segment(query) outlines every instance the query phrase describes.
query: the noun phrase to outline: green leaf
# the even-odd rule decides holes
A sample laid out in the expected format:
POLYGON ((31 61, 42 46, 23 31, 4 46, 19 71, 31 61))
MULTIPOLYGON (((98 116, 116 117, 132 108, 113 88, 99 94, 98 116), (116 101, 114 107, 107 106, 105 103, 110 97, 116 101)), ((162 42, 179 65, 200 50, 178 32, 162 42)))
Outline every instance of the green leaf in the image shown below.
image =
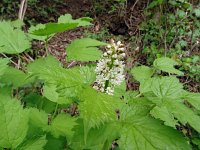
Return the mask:
POLYGON ((4 74, 5 71, 8 66, 7 64, 9 63, 9 59, 4 59, 0 58, 0 76, 4 74))
POLYGON ((107 123, 97 128, 94 128, 90 129, 85 143, 84 140, 84 126, 82 120, 78 120, 78 124, 74 129, 75 134, 74 135, 70 143, 70 148, 74 149, 75 150, 83 149, 98 150, 107 150, 111 148, 112 144, 113 141, 119 137, 119 127, 117 123, 116 122, 108 124, 107 123))
POLYGON ((156 96, 160 98, 170 98, 174 99, 179 98, 182 96, 183 88, 182 84, 179 81, 176 77, 171 76, 167 77, 167 76, 165 77, 159 77, 161 78, 156 77, 152 79, 151 85, 151 89, 156 96))
POLYGON ((158 150, 158 149, 162 150, 166 149, 175 150, 180 149, 189 150, 191 149, 189 145, 179 132, 163 125, 161 125, 161 122, 146 116, 135 115, 138 113, 133 109, 128 109, 131 111, 127 111, 126 108, 124 112, 122 110, 120 119, 122 126, 122 127, 120 131, 121 132, 121 136, 119 141, 119 145, 120 149, 125 149, 130 150, 134 149, 135 150, 158 150))
POLYGON ((47 137, 47 143, 44 148, 44 150, 64 150, 67 144, 66 143, 66 138, 64 137, 55 138, 53 135, 49 134, 48 133, 46 139, 47 137))
POLYGON ((24 102, 25 102, 27 108, 33 107, 39 109, 39 110, 43 110, 47 113, 52 113, 55 109, 56 103, 54 103, 43 97, 35 93, 31 93, 29 94, 22 99, 23 101, 24 102))
POLYGON ((38 109, 34 108, 29 108, 30 114, 31 114, 29 118, 30 118, 29 121, 29 122, 35 126, 44 129, 42 130, 47 130, 48 122, 48 114, 41 110, 39 111, 38 109))
POLYGON ((40 75, 45 73, 43 72, 47 73, 46 72, 51 70, 51 68, 57 67, 61 67, 61 65, 59 61, 54 57, 50 55, 49 56, 45 58, 41 58, 36 60, 33 62, 29 64, 28 64, 27 68, 29 73, 31 74, 32 73, 40 75))
POLYGON ((16 29, 12 26, 10 22, 8 22, 2 21, 4 22, 0 22, 0 51, 1 53, 12 54, 17 54, 22 52, 31 47, 31 43, 30 42, 27 38, 25 34, 21 29, 17 28, 16 29))
POLYGON ((15 150, 41 150, 45 149, 43 148, 46 144, 47 143, 46 136, 42 136, 44 137, 30 139, 27 141, 22 144, 24 145, 22 145, 18 148, 15 150))
POLYGON ((20 102, 16 99, 12 99, 9 94, 8 89, 0 89, 0 132, 1 130, 0 139, 0 146, 6 148, 15 148, 23 141, 26 136, 28 128, 28 112, 27 110, 23 110, 23 108, 20 104, 20 102))
POLYGON ((61 114, 57 115, 55 119, 52 122, 50 126, 50 130, 51 132, 55 137, 64 136, 68 137, 69 139, 73 136, 74 132, 72 130, 75 125, 77 125, 76 120, 76 118, 74 118, 66 114, 61 114))
POLYGON ((137 81, 141 82, 147 79, 151 78, 152 74, 153 76, 154 70, 146 66, 140 66, 138 67, 134 67, 131 71, 131 73, 137 81))
POLYGON ((31 26, 28 31, 30 33, 28 35, 33 39, 44 41, 46 41, 48 38, 48 36, 46 35, 43 36, 31 34, 32 33, 33 33, 38 30, 41 30, 45 28, 45 25, 43 24, 39 24, 35 26, 31 26))
POLYGON ((96 79, 96 74, 95 72, 96 66, 81 66, 80 67, 76 67, 72 68, 75 69, 79 70, 80 73, 79 73, 82 79, 82 81, 84 84, 88 84, 89 85, 93 84, 96 79))
POLYGON ((184 19, 182 18, 186 17, 186 15, 187 15, 185 11, 181 10, 179 10, 176 12, 179 18, 184 19))
POLYGON ((17 87, 22 86, 31 82, 32 82, 32 79, 27 77, 29 76, 28 75, 21 71, 17 69, 12 67, 8 67, 5 71, 6 72, 2 75, 1 80, 0 82, 6 84, 10 84, 14 86, 15 87, 17 87))
POLYGON ((178 63, 172 59, 165 57, 161 57, 163 58, 159 58, 155 60, 153 64, 155 68, 161 70, 165 72, 176 74, 182 76, 180 75, 184 75, 183 72, 180 71, 174 68, 174 65, 178 65, 178 63))
POLYGON ((176 101, 173 99, 168 99, 170 100, 165 100, 164 103, 164 107, 165 105, 169 112, 171 112, 174 116, 174 117, 178 119, 181 123, 185 125, 187 123, 197 131, 200 133, 200 128, 199 124, 200 120, 200 117, 193 112, 190 108, 186 107, 183 103, 176 101))
POLYGON ((140 85, 139 89, 140 93, 146 93, 151 91, 151 87, 153 79, 152 78, 148 78, 150 79, 147 79, 141 82, 140 85))
POLYGON ((90 17, 85 17, 73 20, 71 14, 67 14, 60 16, 58 19, 58 23, 78 23, 78 26, 84 26, 91 25, 91 23, 90 22, 94 19, 88 18, 90 17))
POLYGON ((194 107, 198 110, 200 111, 200 93, 195 93, 185 92, 183 95, 183 99, 184 99, 188 102, 194 107))
MULTIPOLYGON (((46 98, 53 102, 60 104, 68 104, 72 103, 72 97, 75 97, 76 95, 75 91, 79 92, 77 91, 80 89, 80 85, 83 84, 91 85, 95 80, 96 79, 95 68, 96 67, 83 66, 85 67, 75 67, 71 69, 67 70, 63 70, 64 72, 61 70, 56 73, 57 77, 61 79, 62 80, 58 81, 59 83, 46 83, 44 87, 43 88, 44 91, 43 94, 46 98), (59 84, 61 81, 63 85, 62 88, 61 88, 59 84), (70 84, 73 84, 70 89, 70 84), (66 86, 64 86, 64 85, 66 81, 66 86), (73 77, 76 76, 76 78, 73 77), (66 77, 63 76, 65 75, 66 77)), ((54 73, 55 71, 57 69, 54 69, 54 73)), ((53 81, 53 78, 52 79, 53 81)))
POLYGON ((23 20, 19 19, 12 21, 11 24, 14 28, 22 28, 22 27, 24 24, 23 20))
POLYGON ((173 114, 170 112, 169 112, 167 108, 163 106, 164 107, 159 107, 157 106, 153 108, 150 113, 151 113, 151 115, 157 119, 163 120, 165 125, 170 126, 176 129, 176 125, 178 124, 176 120, 174 118, 173 114))
POLYGON ((196 8, 195 10, 194 8, 194 12, 196 16, 196 17, 200 17, 200 9, 196 8))
POLYGON ((117 98, 121 98, 125 95, 126 91, 126 83, 124 80, 120 85, 115 87, 114 92, 114 96, 117 98))
POLYGON ((81 93, 80 98, 81 102, 82 101, 79 106, 79 108, 80 112, 82 119, 83 117, 85 134, 93 127, 97 127, 104 123, 111 121, 113 121, 117 119, 115 112, 116 106, 117 101, 114 101, 113 97, 102 93, 97 92, 97 91, 90 87, 86 87, 83 93, 81 93))
POLYGON ((34 31, 33 29, 30 33, 37 36, 51 36, 53 34, 66 31, 67 30, 69 30, 77 27, 78 23, 46 23, 48 24, 38 26, 38 27, 36 26, 34 31))
POLYGON ((95 79, 95 76, 94 67, 75 67, 71 69, 65 69, 60 66, 55 59, 51 57, 47 57, 47 58, 37 60, 28 66, 28 71, 30 74, 35 76, 44 81, 45 84, 44 89, 44 96, 50 100, 50 101, 55 102, 59 104, 69 104, 74 97, 77 97, 77 95, 82 89, 82 85, 91 85, 95 79))
POLYGON ((82 39, 77 39, 72 42, 66 49, 67 53, 67 60, 69 61, 73 60, 80 61, 95 61, 100 59, 101 55, 102 54, 100 50, 98 50, 97 46, 103 46, 108 44, 92 39, 88 38, 84 38, 82 39))
POLYGON ((49 100, 56 103, 61 104, 70 104, 72 101, 71 102, 70 98, 65 97, 64 95, 57 90, 58 89, 56 85, 54 84, 46 84, 43 88, 43 96, 45 97, 49 100))

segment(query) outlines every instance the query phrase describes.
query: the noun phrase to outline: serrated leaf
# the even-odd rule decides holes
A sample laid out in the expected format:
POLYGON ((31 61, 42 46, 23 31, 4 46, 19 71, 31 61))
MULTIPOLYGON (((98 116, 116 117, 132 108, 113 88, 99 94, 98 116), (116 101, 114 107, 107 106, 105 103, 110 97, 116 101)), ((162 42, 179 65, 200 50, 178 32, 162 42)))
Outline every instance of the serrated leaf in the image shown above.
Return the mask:
POLYGON ((63 94, 59 93, 60 92, 56 90, 58 89, 57 86, 54 84, 46 84, 43 88, 43 96, 47 98, 49 100, 56 103, 61 104, 69 104, 73 101, 70 100, 70 98, 65 97, 63 94))
POLYGON ((80 73, 81 78, 82 76, 82 81, 84 84, 88 84, 89 85, 93 83, 94 83, 94 82, 96 78, 96 73, 95 72, 96 66, 82 66, 78 67, 74 67, 73 69, 78 69, 80 73))
POLYGON ((42 36, 31 34, 32 33, 35 31, 42 29, 46 28, 45 27, 45 25, 43 24, 39 24, 35 26, 31 26, 28 31, 30 33, 28 35, 32 38, 38 40, 44 41, 48 39, 48 36, 46 35, 42 36))
POLYGON ((31 47, 31 43, 30 42, 27 38, 25 34, 21 29, 17 28, 15 29, 10 22, 2 21, 4 22, 0 22, 0 51, 1 53, 12 54, 18 54, 30 48, 31 47))
POLYGON ((176 125, 178 124, 176 120, 175 121, 173 114, 171 112, 170 113, 166 107, 159 107, 157 106, 153 108, 150 113, 151 113, 151 115, 157 119, 159 119, 165 122, 163 123, 168 126, 170 126, 176 129, 176 125))
POLYGON ((80 96, 80 100, 82 101, 79 106, 81 117, 82 117, 84 122, 85 134, 87 134, 87 131, 93 127, 97 127, 104 123, 111 121, 113 121, 117 119, 115 112, 116 106, 116 101, 114 101, 113 97, 102 93, 97 92, 97 91, 90 87, 86 87, 84 90, 84 91, 80 96))
POLYGON ((183 99, 184 99, 188 102, 194 107, 198 110, 200 110, 200 93, 195 93, 185 92, 183 95, 183 99))
POLYGON ((70 148, 75 149, 81 149, 100 150, 107 150, 111 148, 112 144, 113 141, 119 137, 119 127, 117 123, 116 122, 108 124, 101 125, 99 128, 92 128, 89 132, 85 143, 84 140, 84 126, 82 120, 78 120, 78 124, 74 129, 75 134, 74 135, 70 143, 70 148))
POLYGON ((45 145, 46 145, 47 142, 46 137, 47 136, 42 136, 44 137, 30 139, 24 143, 22 144, 24 145, 22 145, 18 148, 15 150, 43 150, 45 145))
POLYGON ((200 117, 193 112, 190 108, 186 107, 183 103, 176 101, 173 99, 165 100, 164 103, 164 107, 165 105, 169 112, 171 112, 174 116, 174 117, 178 119, 181 123, 185 125, 187 123, 197 131, 200 132, 200 128, 199 124, 200 120, 200 117))
POLYGON ((172 59, 165 57, 161 57, 163 58, 159 58, 155 60, 153 64, 155 68, 161 70, 165 72, 172 73, 182 76, 180 75, 184 75, 184 73, 174 68, 175 65, 178 65, 178 63, 172 59))
POLYGON ((0 146, 6 148, 15 148, 23 141, 26 136, 28 128, 28 111, 23 109, 23 107, 21 106, 19 101, 15 99, 12 99, 7 91, 9 89, 4 89, 0 88, 0 132, 1 130, 0 139, 0 146))
POLYGON ((41 110, 39 111, 38 109, 34 108, 29 108, 30 116, 29 122, 35 126, 44 129, 42 130, 47 130, 48 120, 48 114, 45 112, 41 110))
POLYGON ((77 125, 76 120, 76 118, 74 118, 66 114, 60 114, 58 115, 57 115, 55 119, 52 122, 49 129, 54 136, 57 137, 61 136, 65 136, 70 139, 73 136, 74 132, 72 130, 75 125, 77 125))
POLYGON ((33 75, 37 77, 45 82, 44 91, 44 96, 48 98, 50 100, 57 103, 62 104, 67 104, 71 103, 71 99, 75 97, 77 97, 77 93, 81 92, 82 86, 83 85, 91 85, 95 79, 94 67, 75 67, 71 69, 65 69, 60 66, 55 59, 51 57, 47 57, 47 58, 37 60, 28 66, 28 72, 33 75))
POLYGON ((88 38, 84 38, 82 39, 77 39, 72 42, 66 49, 67 53, 67 61, 73 60, 80 61, 95 61, 100 59, 101 55, 102 54, 100 50, 98 50, 97 46, 103 46, 108 44, 92 39, 88 38))
POLYGON ((52 113, 55 109, 56 103, 54 103, 48 100, 40 95, 39 95, 35 93, 31 93, 29 94, 22 99, 24 103, 25 102, 26 103, 26 107, 29 108, 33 107, 39 109, 39 110, 43 110, 47 113, 52 113))
POLYGON ((11 23, 14 28, 22 28, 22 27, 24 24, 23 20, 19 19, 12 21, 11 23))
POLYGON ((77 27, 78 23, 46 23, 48 24, 44 24, 44 26, 40 25, 40 27, 35 27, 38 28, 30 32, 32 34, 38 36, 51 36, 53 34, 66 31, 67 30, 69 30, 77 27))
POLYGON ((126 99, 124 98, 127 93, 126 92, 126 83, 124 80, 120 85, 115 87, 114 90, 114 97, 118 98, 119 99, 123 99, 121 98, 126 99))
POLYGON ((163 126, 160 121, 156 120, 146 116, 141 116, 135 115, 136 111, 132 109, 132 111, 122 111, 120 120, 121 120, 122 127, 120 131, 121 132, 121 136, 119 141, 119 145, 120 149, 133 150, 131 149, 142 150, 151 150, 166 149, 175 150, 180 149, 189 150, 191 149, 188 143, 187 142, 178 131, 174 130, 169 127, 163 126))
POLYGON ((152 74, 153 76, 154 70, 146 66, 140 66, 138 67, 134 67, 131 71, 131 73, 137 81, 141 82, 147 79, 151 78, 152 74))
POLYGON ((150 79, 147 79, 141 82, 140 85, 139 89, 140 93, 146 93, 151 91, 151 87, 153 79, 152 78, 148 78, 150 79))
POLYGON ((5 71, 8 66, 7 64, 9 63, 9 59, 4 59, 0 58, 0 76, 4 74, 5 71))
POLYGON ((47 138, 46 136, 47 140, 47 143, 44 148, 44 150, 64 150, 67 144, 66 139, 67 138, 63 137, 56 138, 52 135, 51 134, 47 134, 47 138))
POLYGON ((49 56, 45 58, 41 58, 36 60, 33 62, 29 64, 28 64, 27 68, 29 73, 40 74, 41 74, 46 70, 50 70, 52 66, 53 67, 61 67, 61 65, 59 61, 54 57, 50 55, 49 56))
POLYGON ((32 82, 32 79, 27 77, 29 76, 28 75, 21 71, 17 69, 12 67, 8 67, 5 71, 1 78, 0 84, 1 83, 8 84, 13 86, 16 87, 22 86, 31 82, 32 82))
POLYGON ((167 77, 167 76, 165 77, 159 77, 161 78, 156 77, 152 79, 151 85, 151 89, 156 96, 160 98, 174 98, 172 99, 180 98, 182 94, 183 90, 183 86, 182 85, 176 77, 171 76, 167 77))
POLYGON ((60 16, 58 19, 58 23, 78 23, 78 26, 84 26, 91 25, 91 23, 90 22, 94 19, 88 18, 90 17, 85 17, 77 19, 74 20, 74 18, 73 20, 71 14, 67 14, 60 16))

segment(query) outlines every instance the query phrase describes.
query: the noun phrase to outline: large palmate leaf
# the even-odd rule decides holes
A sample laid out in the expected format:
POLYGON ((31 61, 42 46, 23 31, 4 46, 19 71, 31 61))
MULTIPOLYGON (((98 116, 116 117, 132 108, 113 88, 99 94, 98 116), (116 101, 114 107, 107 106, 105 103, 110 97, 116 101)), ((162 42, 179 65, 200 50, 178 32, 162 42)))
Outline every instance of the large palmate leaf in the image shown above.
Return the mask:
POLYGON ((174 68, 175 65, 178 65, 178 63, 172 59, 165 57, 161 57, 163 58, 159 58, 155 60, 153 64, 155 68, 156 68, 165 72, 172 73, 179 75, 183 75, 184 73, 174 68))
POLYGON ((162 125, 160 121, 156 120, 146 116, 142 116, 136 115, 138 113, 133 109, 127 109, 127 108, 121 112, 121 116, 120 120, 122 125, 122 127, 120 131, 121 132, 121 136, 119 141, 119 145, 121 149, 128 150, 156 150, 160 149, 161 150, 168 149, 173 150, 182 149, 187 150, 191 149, 189 145, 179 132, 171 128, 162 125))
POLYGON ((131 70, 131 72, 134 77, 137 81, 141 82, 147 79, 151 78, 152 74, 153 76, 154 70, 146 66, 138 66, 140 67, 136 67, 131 70))
POLYGON ((74 133, 74 131, 72 131, 72 129, 76 124, 77 126, 76 119, 77 118, 74 118, 66 114, 59 114, 52 122, 49 128, 49 129, 51 132, 55 137, 64 136, 69 138, 70 140, 73 135, 74 133))
POLYGON ((31 43, 30 42, 27 38, 25 34, 22 30, 18 28, 14 28, 10 22, 8 22, 2 21, 4 22, 0 22, 0 52, 10 54, 17 54, 22 52, 31 47, 31 43))
POLYGON ((43 150, 46 143, 47 143, 46 136, 42 136, 44 137, 34 138, 30 139, 25 142, 16 149, 17 150, 43 150))
POLYGON ((74 18, 73 20, 71 14, 67 14, 60 16, 58 19, 58 23, 78 23, 78 26, 84 26, 91 25, 91 23, 90 22, 94 19, 88 18, 90 17, 85 17, 77 19, 74 20, 74 18))
POLYGON ((5 71, 8 66, 7 64, 9 63, 9 59, 4 59, 0 58, 0 76, 4 74, 5 71))
POLYGON ((70 103, 72 98, 76 96, 78 92, 82 89, 82 85, 91 85, 91 84, 95 79, 94 67, 84 66, 86 67, 75 67, 71 69, 65 69, 61 67, 57 61, 51 56, 49 56, 49 57, 37 60, 28 66, 28 72, 33 75, 37 76, 37 77, 45 82, 44 91, 44 96, 50 100, 59 104, 68 104, 70 103))
POLYGON ((14 99, 11 98, 8 92, 10 90, 6 88, 4 89, 1 88, 0 91, 0 132, 1 130, 0 139, 0 147, 9 148, 16 148, 24 139, 27 133, 28 127, 28 112, 25 110, 23 108, 18 100, 14 99))
POLYGON ((80 100, 82 101, 79 106, 81 117, 82 117, 84 122, 85 133, 86 135, 88 130, 93 127, 97 127, 106 122, 112 121, 116 120, 116 116, 115 112, 116 106, 114 105, 118 102, 116 101, 114 101, 113 97, 102 93, 97 92, 97 91, 90 87, 87 87, 83 90, 85 91, 81 94, 80 95, 80 100))
POLYGON ((88 38, 84 38, 82 39, 77 39, 72 42, 66 49, 67 53, 67 59, 68 61, 72 60, 81 61, 95 61, 100 59, 101 55, 102 54, 100 50, 98 50, 97 46, 101 46, 106 45, 108 44, 92 39, 88 38))

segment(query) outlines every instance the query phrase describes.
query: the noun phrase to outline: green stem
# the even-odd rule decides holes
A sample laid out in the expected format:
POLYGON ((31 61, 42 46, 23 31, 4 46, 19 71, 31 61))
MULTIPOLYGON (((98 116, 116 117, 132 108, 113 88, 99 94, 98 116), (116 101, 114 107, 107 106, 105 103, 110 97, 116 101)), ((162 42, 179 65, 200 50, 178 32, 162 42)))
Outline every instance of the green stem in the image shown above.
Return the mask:
POLYGON ((141 95, 142 97, 142 93, 141 93, 137 95, 136 98, 140 97, 141 95))
POLYGON ((48 40, 49 39, 45 40, 45 47, 46 55, 48 55, 49 54, 48 49, 48 40))
POLYGON ((57 103, 53 114, 52 117, 52 119, 55 118, 57 112, 58 106, 60 104, 57 103))

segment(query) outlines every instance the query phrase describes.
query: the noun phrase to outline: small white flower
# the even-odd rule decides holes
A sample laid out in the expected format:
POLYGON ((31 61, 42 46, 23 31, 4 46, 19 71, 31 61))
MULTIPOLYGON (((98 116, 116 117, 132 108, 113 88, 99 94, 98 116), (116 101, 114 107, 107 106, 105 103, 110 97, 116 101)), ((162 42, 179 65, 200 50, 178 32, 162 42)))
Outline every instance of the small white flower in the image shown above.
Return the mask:
POLYGON ((107 48, 111 48, 111 45, 107 45, 107 48))
POLYGON ((117 44, 119 47, 121 45, 121 41, 118 41, 117 44))
POLYGON ((112 51, 110 50, 106 52, 109 54, 112 54, 112 51))
POLYGON ((123 52, 125 49, 124 47, 120 48, 118 50, 123 52))
POLYGON ((112 55, 112 58, 117 58, 118 56, 119 55, 116 54, 112 55))

